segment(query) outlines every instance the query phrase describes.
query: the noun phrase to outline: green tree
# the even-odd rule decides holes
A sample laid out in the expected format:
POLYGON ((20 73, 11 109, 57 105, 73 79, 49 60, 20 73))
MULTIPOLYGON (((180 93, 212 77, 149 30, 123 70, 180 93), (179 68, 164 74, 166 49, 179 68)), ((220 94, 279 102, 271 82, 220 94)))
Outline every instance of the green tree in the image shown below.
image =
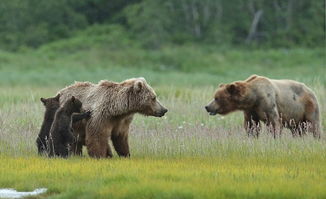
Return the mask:
POLYGON ((0 44, 2 48, 16 49, 20 46, 25 45, 33 47, 36 47, 44 43, 69 36, 75 30, 86 27, 87 22, 84 16, 75 12, 72 8, 67 5, 65 0, 48 1, 26 0, 9 0, 0 2, 0 44))

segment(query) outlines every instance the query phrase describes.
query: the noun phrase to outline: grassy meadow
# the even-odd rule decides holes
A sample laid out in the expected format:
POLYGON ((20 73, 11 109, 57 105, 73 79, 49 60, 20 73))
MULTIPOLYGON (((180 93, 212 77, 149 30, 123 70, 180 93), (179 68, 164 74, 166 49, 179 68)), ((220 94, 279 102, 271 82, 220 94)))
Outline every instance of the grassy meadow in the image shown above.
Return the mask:
POLYGON ((275 140, 264 128, 259 139, 248 138, 242 126, 243 120, 241 112, 236 112, 226 116, 209 116, 203 108, 211 99, 215 89, 219 83, 242 80, 253 74, 257 74, 279 79, 286 78, 301 81, 314 90, 321 104, 322 126, 326 127, 326 75, 324 49, 271 49, 267 50, 235 49, 188 46, 181 47, 167 46, 160 50, 143 50, 135 47, 127 48, 101 47, 83 48, 82 43, 69 40, 48 45, 36 50, 23 50, 18 53, 0 52, 0 188, 12 188, 23 191, 29 191, 41 187, 48 188, 48 192, 38 198, 240 198, 308 198, 326 198, 326 134, 319 140, 315 140, 310 133, 302 138, 293 138, 289 131, 285 129, 281 138, 275 140), (35 142, 42 120, 44 109, 38 98, 53 96, 57 90, 76 81, 89 81, 96 82, 102 79, 118 81, 143 76, 156 91, 160 100, 170 111, 162 118, 145 117, 137 114, 131 128, 130 137, 131 159, 117 158, 96 160, 88 157, 85 149, 83 157, 73 157, 69 159, 49 159, 37 156, 35 142))

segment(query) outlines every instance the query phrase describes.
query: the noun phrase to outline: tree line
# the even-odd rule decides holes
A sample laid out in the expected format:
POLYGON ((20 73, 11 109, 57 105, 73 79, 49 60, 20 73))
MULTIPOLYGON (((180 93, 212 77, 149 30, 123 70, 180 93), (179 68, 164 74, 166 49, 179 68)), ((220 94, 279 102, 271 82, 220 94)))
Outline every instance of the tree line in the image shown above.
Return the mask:
POLYGON ((95 24, 118 24, 134 39, 142 43, 143 47, 150 48, 158 48, 166 43, 183 44, 191 42, 218 46, 223 45, 232 46, 245 45, 269 47, 293 47, 297 46, 310 47, 321 46, 325 44, 325 1, 320 0, 196 0, 74 0, 2 0, 0 4, 0 49, 16 50, 23 46, 35 48, 43 44, 60 39, 72 37, 75 33, 95 24))

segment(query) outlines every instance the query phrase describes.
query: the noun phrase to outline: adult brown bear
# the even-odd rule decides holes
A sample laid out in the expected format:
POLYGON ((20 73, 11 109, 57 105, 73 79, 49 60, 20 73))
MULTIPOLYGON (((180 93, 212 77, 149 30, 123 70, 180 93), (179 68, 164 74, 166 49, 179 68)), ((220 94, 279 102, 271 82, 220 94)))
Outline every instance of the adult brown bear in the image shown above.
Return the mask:
POLYGON ((259 127, 259 122, 262 121, 266 123, 275 137, 281 132, 282 127, 286 127, 291 129, 293 136, 297 134, 301 135, 310 130, 316 138, 320 138, 321 130, 319 107, 317 99, 312 90, 302 83, 291 80, 275 80, 260 76, 254 75, 243 81, 238 81, 228 84, 221 84, 215 93, 214 98, 205 108, 212 115, 220 114, 224 115, 233 111, 240 110, 244 112, 244 125, 249 135, 252 134, 258 136, 260 128, 259 127))
POLYGON ((144 78, 133 78, 119 83, 103 80, 96 84, 88 82, 78 82, 59 91, 61 104, 63 103, 72 96, 74 96, 82 102, 84 110, 88 110, 92 112, 91 118, 86 122, 84 121, 74 125, 74 132, 78 140, 77 144, 74 149, 76 154, 82 154, 82 145, 86 145, 88 153, 91 157, 103 158, 104 157, 112 157, 112 153, 107 139, 111 138, 115 149, 119 156, 130 156, 128 140, 129 127, 135 113, 139 113, 150 116, 161 117, 168 111, 157 99, 154 90, 149 86, 144 78))

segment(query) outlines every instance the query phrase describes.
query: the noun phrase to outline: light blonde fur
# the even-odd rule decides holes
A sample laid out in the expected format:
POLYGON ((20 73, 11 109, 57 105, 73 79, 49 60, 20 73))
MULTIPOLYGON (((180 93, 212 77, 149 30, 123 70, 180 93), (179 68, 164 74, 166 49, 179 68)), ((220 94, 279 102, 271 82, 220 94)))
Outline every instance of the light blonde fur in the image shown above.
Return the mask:
POLYGON ((316 138, 320 138, 321 130, 319 107, 317 99, 312 90, 302 83, 291 80, 276 80, 261 76, 254 75, 243 81, 239 81, 228 84, 220 85, 215 94, 214 98, 206 108, 212 115, 217 113, 224 114, 237 110, 242 110, 244 113, 245 121, 244 123, 248 133, 252 133, 253 129, 260 131, 259 130, 259 121, 263 121, 268 125, 276 137, 280 133, 283 126, 291 129, 294 135, 298 134, 301 135, 305 133, 305 131, 311 131, 316 138))
POLYGON ((95 157, 105 157, 112 156, 111 150, 108 144, 108 139, 111 138, 114 146, 118 154, 122 156, 129 156, 128 136, 129 126, 135 113, 140 113, 145 115, 161 117, 167 110, 156 98, 156 94, 153 89, 149 86, 144 78, 132 78, 119 83, 105 80, 101 81, 97 84, 86 82, 77 82, 59 91, 61 98, 61 103, 64 103, 69 97, 74 96, 82 102, 84 110, 88 110, 92 111, 92 115, 88 122, 80 123, 74 126, 74 130, 80 140, 75 149, 77 154, 81 154, 81 145, 86 144, 90 156, 95 157))

